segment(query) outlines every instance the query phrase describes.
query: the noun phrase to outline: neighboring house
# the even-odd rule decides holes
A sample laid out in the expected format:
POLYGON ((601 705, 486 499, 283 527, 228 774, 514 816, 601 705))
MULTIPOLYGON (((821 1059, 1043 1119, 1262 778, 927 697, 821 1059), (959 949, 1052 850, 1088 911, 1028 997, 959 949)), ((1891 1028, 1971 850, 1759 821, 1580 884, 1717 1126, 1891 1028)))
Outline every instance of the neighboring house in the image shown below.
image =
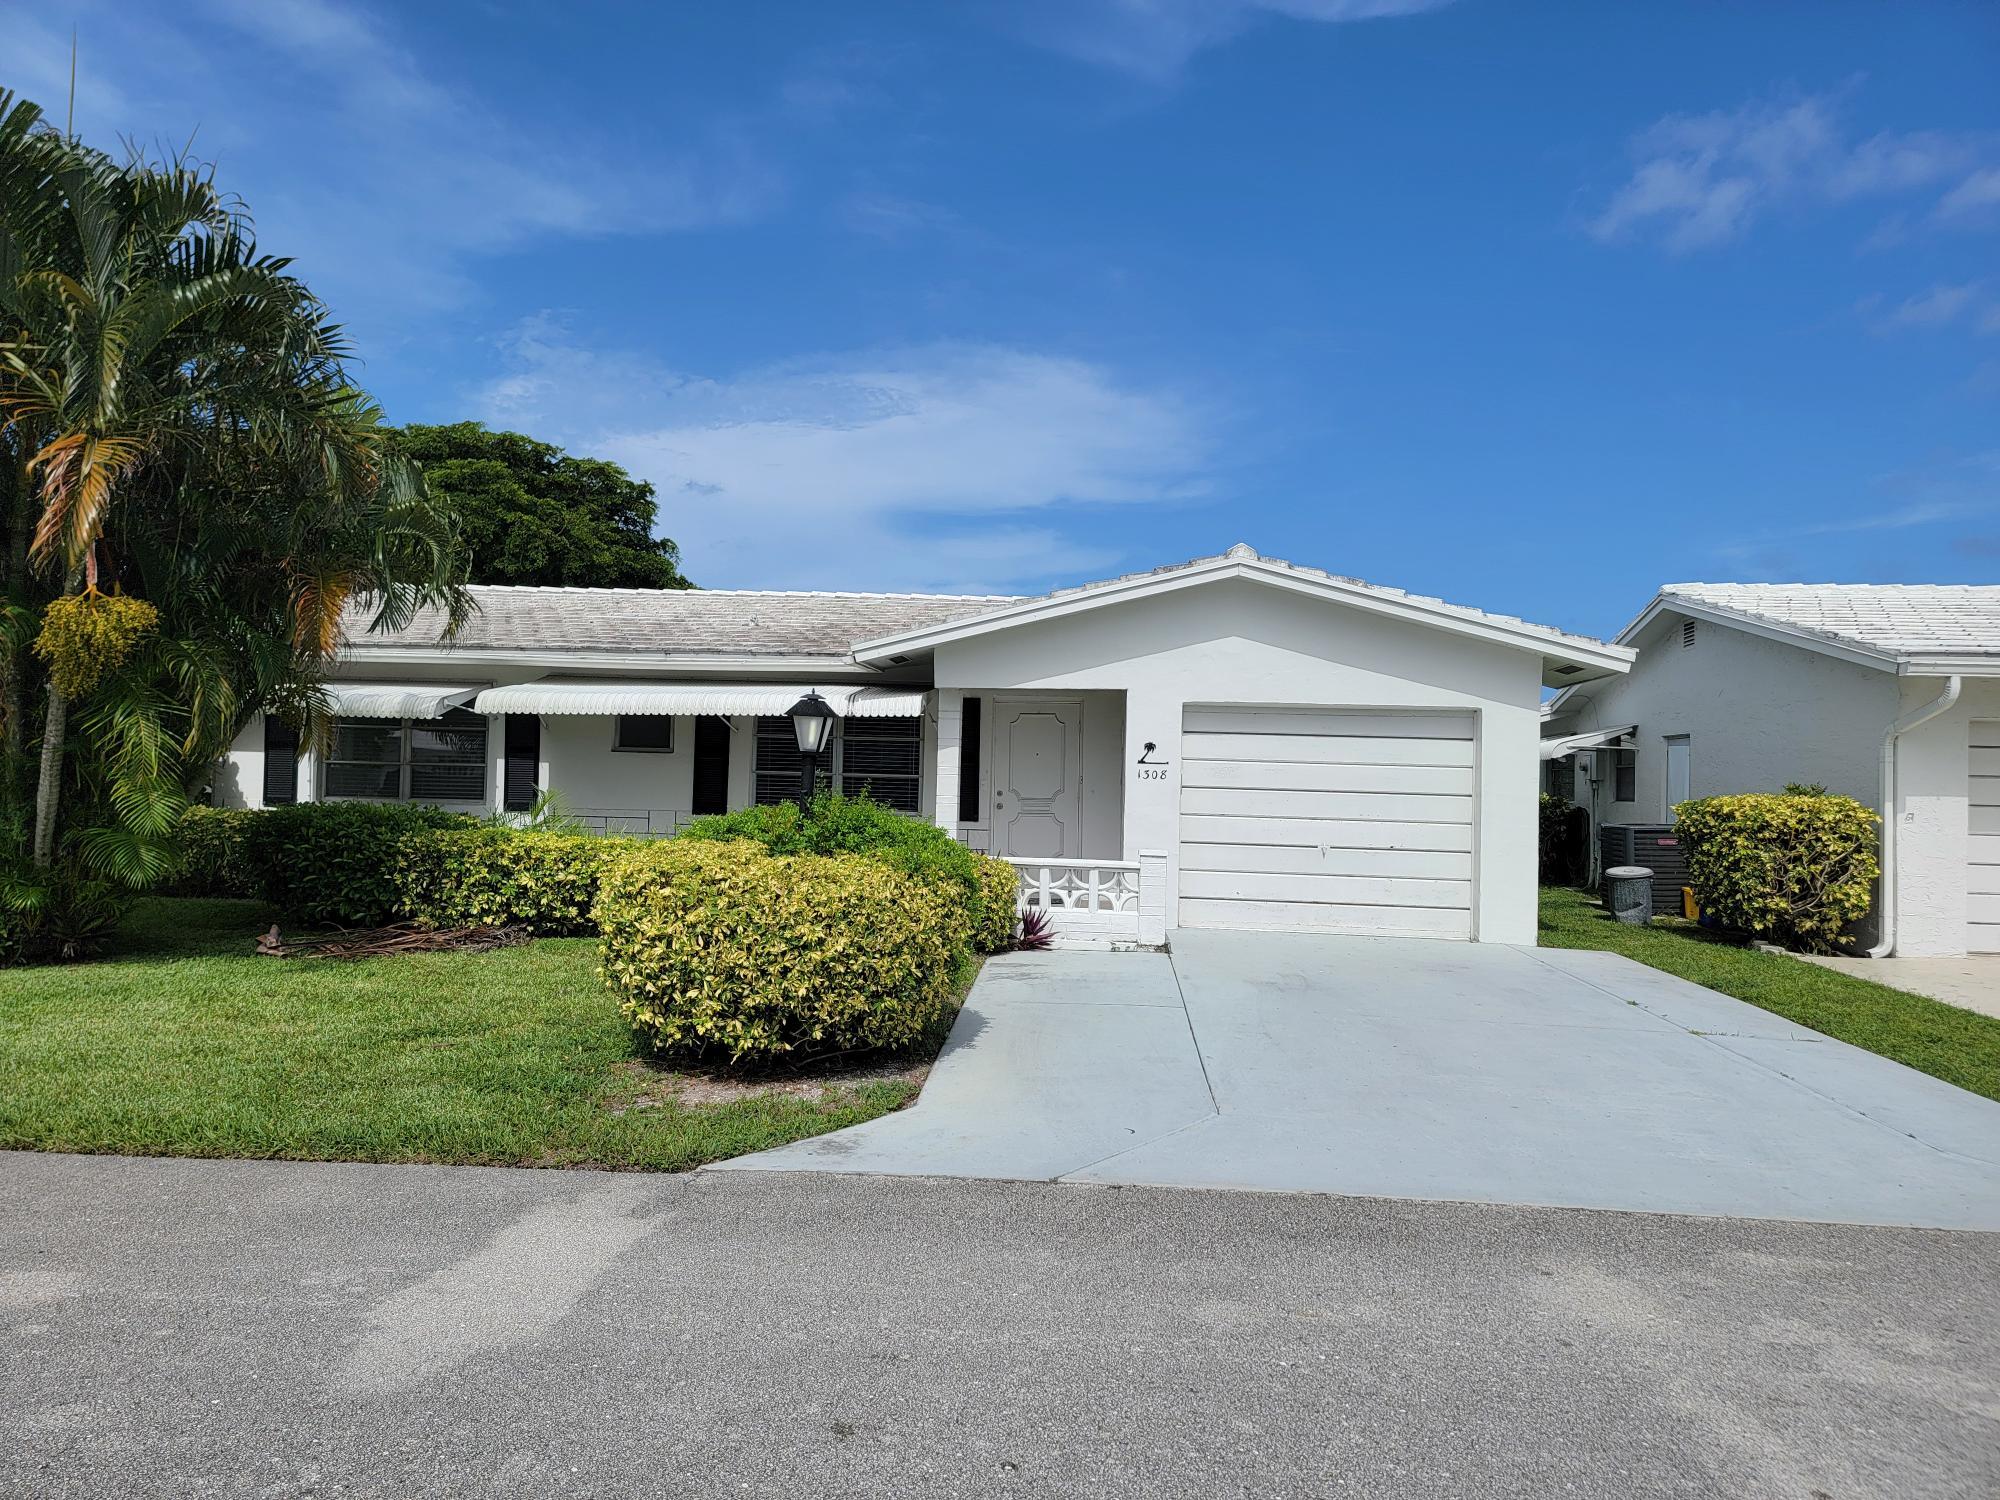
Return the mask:
POLYGON ((449 644, 433 614, 398 632, 354 635, 336 665, 332 754, 298 756, 290 732, 275 719, 250 725, 229 754, 217 791, 232 806, 326 798, 407 799, 475 809, 523 809, 548 788, 603 830, 670 833, 690 816, 794 796, 802 768, 786 710, 810 686, 841 715, 831 750, 833 783, 935 820, 967 843, 1021 864, 1029 900, 1051 907, 1072 930, 1157 942, 1172 925, 1391 933, 1523 943, 1535 941, 1536 808, 1533 793, 1542 687, 1624 673, 1633 655, 1625 648, 1276 561, 1239 545, 1223 555, 1031 598, 474 587, 479 610, 449 644))
POLYGON ((1616 641, 1640 653, 1630 676, 1570 687, 1555 696, 1544 716, 1545 787, 1567 794, 1591 812, 1593 825, 1671 822, 1673 806, 1690 797, 1779 790, 1788 783, 1816 783, 1892 815, 1886 818, 1880 899, 1863 940, 1914 957, 2000 951, 2000 586, 1677 584, 1666 586, 1616 641))

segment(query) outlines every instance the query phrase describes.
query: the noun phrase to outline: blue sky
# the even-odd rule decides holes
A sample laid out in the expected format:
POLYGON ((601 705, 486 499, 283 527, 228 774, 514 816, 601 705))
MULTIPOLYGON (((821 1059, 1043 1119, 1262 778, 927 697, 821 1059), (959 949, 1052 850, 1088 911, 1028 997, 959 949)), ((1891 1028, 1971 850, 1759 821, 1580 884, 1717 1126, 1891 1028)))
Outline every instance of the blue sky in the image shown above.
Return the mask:
POLYGON ((662 529, 682 542, 690 576, 713 586, 1033 589, 1251 543, 1294 560, 1575 629, 1610 633, 1665 580, 1993 581, 2000 569, 2000 8, 1986 3, 1615 3, 1611 0, 993 0, 714 5, 0 0, 0 80, 62 112, 72 26, 81 40, 77 127, 96 140, 194 141, 360 340, 364 381, 398 420, 484 419, 618 460, 659 485, 662 529))

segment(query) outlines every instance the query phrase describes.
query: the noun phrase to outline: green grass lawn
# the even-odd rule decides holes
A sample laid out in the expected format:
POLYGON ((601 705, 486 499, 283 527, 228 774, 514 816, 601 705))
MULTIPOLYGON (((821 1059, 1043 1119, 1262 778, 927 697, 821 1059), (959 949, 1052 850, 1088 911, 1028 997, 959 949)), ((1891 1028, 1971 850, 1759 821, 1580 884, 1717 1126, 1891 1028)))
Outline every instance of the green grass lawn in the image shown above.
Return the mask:
POLYGON ((675 1074, 641 1064, 615 1003, 594 974, 594 940, 549 940, 481 954, 408 955, 350 962, 256 957, 251 945, 273 918, 266 908, 244 901, 140 899, 102 962, 0 971, 0 1148, 163 1155, 683 1169, 868 1120, 906 1104, 919 1086, 906 1068, 861 1082, 780 1082, 752 1093, 708 1075, 675 1074), (676 1102, 683 1086, 711 1103, 676 1102))
POLYGON ((1617 924, 1591 895, 1566 888, 1546 887, 1541 892, 1540 941, 1544 947, 1609 950, 1771 1011, 1814 1030, 1877 1053, 1986 1097, 2000 1099, 2000 1020, 1782 955, 1760 952, 1725 941, 1695 925, 1674 919, 1657 919, 1648 927, 1617 924))

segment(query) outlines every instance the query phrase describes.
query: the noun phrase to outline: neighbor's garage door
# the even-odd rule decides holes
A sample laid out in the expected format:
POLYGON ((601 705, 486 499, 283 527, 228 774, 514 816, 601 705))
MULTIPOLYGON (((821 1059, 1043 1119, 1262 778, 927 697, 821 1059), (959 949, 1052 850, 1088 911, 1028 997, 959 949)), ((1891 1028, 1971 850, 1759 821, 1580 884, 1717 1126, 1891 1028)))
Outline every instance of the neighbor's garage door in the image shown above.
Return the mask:
POLYGON ((1967 947, 1970 952, 2000 952, 2000 722, 1974 722, 1971 727, 1969 756, 1967 902, 1968 916, 1967 947))
POLYGON ((1469 938, 1473 935, 1471 906, 1474 803, 1474 747, 1472 715, 1192 706, 1185 711, 1180 828, 1179 923, 1188 927, 1278 929, 1469 938))

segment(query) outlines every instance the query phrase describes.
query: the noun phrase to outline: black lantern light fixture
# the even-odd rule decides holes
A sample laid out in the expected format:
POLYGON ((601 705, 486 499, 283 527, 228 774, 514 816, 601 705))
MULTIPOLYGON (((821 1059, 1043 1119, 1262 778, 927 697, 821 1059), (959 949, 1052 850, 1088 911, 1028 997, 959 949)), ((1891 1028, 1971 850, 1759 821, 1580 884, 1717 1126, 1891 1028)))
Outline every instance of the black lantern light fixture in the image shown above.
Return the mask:
POLYGON ((816 789, 819 758, 827 746, 835 716, 834 709, 814 690, 809 690, 789 711, 802 761, 802 775, 800 805, 802 810, 809 805, 816 789))

